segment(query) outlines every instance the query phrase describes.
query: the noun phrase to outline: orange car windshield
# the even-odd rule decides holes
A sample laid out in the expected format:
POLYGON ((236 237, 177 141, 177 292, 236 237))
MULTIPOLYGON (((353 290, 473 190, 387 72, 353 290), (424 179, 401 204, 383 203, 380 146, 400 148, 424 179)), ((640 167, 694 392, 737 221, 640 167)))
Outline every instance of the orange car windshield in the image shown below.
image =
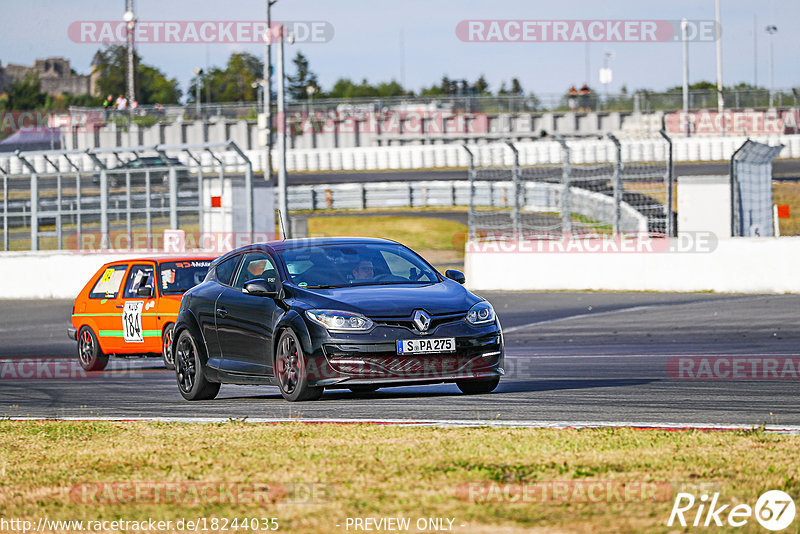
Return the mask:
POLYGON ((202 282, 205 278, 211 264, 211 260, 188 260, 184 261, 164 262, 159 265, 159 281, 162 294, 181 294, 202 282))

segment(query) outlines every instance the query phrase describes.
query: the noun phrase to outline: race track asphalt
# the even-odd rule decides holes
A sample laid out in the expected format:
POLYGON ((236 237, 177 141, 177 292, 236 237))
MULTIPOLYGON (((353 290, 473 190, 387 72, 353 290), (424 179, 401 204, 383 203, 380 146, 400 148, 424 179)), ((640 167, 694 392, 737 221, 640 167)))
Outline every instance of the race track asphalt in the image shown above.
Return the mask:
POLYGON ((107 371, 74 378, 14 378, 12 362, 21 358, 42 361, 75 361, 75 343, 65 336, 72 303, 67 301, 0 301, 0 417, 75 417, 288 418, 382 420, 493 421, 553 425, 592 423, 705 426, 712 425, 748 426, 766 424, 778 427, 800 426, 800 380, 784 373, 780 379, 732 379, 717 372, 714 378, 689 379, 668 371, 687 358, 721 359, 726 366, 748 366, 765 358, 800 358, 800 295, 747 295, 565 292, 487 292, 482 294, 494 304, 505 330, 507 376, 492 395, 462 396, 454 385, 442 385, 392 388, 358 396, 347 391, 329 391, 318 402, 286 403, 273 386, 223 386, 217 400, 189 403, 179 396, 173 372, 165 370, 156 359, 112 361, 107 371))

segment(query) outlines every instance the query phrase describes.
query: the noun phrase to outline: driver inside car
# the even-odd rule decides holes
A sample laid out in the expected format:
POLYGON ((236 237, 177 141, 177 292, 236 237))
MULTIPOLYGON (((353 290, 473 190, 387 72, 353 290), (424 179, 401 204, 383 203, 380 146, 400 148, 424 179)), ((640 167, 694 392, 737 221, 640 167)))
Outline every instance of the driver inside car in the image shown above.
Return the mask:
POLYGON ((264 260, 251 261, 247 267, 248 274, 246 280, 250 280, 262 277, 264 273, 267 266, 267 261, 265 258, 264 260))
POLYGON ((368 260, 364 260, 359 263, 357 267, 353 269, 352 274, 354 280, 366 280, 374 278, 374 268, 372 262, 368 260))

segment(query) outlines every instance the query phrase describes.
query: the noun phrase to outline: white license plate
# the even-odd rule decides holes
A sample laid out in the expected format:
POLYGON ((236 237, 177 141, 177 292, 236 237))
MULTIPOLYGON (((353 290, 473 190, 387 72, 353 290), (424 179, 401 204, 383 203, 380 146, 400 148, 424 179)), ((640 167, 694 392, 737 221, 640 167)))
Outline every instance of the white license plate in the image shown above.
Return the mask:
POLYGON ((456 348, 455 338, 436 338, 432 339, 419 339, 397 340, 397 354, 403 354, 427 353, 440 352, 455 352, 456 348))

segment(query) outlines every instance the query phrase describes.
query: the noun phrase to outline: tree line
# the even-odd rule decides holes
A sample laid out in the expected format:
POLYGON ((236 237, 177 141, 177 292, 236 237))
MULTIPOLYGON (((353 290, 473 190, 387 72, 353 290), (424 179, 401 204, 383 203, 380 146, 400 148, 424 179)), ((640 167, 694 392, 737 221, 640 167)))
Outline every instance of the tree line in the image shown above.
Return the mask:
MULTIPOLYGON (((503 83, 494 92, 483 74, 474 80, 456 79, 443 76, 440 81, 416 92, 404 87, 394 79, 387 82, 371 83, 365 78, 359 81, 346 77, 338 78, 329 89, 323 89, 305 54, 298 51, 292 60, 286 77, 288 98, 294 101, 322 98, 348 99, 353 98, 379 98, 423 96, 525 96, 531 110, 540 109, 541 104, 535 94, 525 91, 517 77, 503 83)), ((63 94, 55 97, 43 93, 38 78, 29 75, 25 80, 14 81, 0 97, 0 109, 26 110, 31 109, 64 109, 70 106, 100 106, 107 96, 126 95, 127 52, 124 45, 110 45, 94 54, 93 67, 98 70, 98 96, 63 94)), ((233 102, 254 101, 258 100, 259 82, 263 76, 263 62, 258 56, 245 52, 235 52, 230 55, 225 65, 212 67, 195 75, 185 96, 187 104, 194 104, 198 91, 202 102, 233 102)), ((134 54, 136 100, 139 105, 178 104, 184 96, 177 79, 169 77, 156 67, 144 63, 138 54, 134 54)), ((605 100, 604 109, 633 109, 633 95, 637 93, 654 109, 675 107, 673 100, 681 91, 681 87, 672 87, 660 93, 642 89, 630 93, 624 85, 620 92, 605 100)), ((743 105, 766 105, 767 90, 742 83, 723 89, 726 94, 751 90, 758 97, 752 102, 742 102, 743 105)), ((716 86, 709 82, 698 82, 689 87, 693 91, 716 91, 716 86)), ((560 102, 553 107, 567 110, 568 98, 566 90, 560 102)), ((273 96, 278 84, 273 78, 273 96)), ((790 100, 793 95, 780 95, 790 100)))
MULTIPOLYGON (((286 76, 288 98, 295 101, 302 101, 311 98, 352 98, 454 95, 491 95, 490 87, 484 76, 472 81, 462 79, 452 80, 445 75, 440 82, 415 93, 394 80, 372 84, 365 78, 358 82, 342 76, 327 91, 320 86, 317 74, 312 71, 307 56, 298 51, 286 76)), ((49 96, 41 90, 41 85, 36 75, 28 75, 25 79, 12 82, 7 89, 5 96, 0 95, 0 109, 63 109, 70 106, 100 106, 107 96, 126 95, 127 52, 124 45, 110 45, 94 54, 93 67, 98 70, 97 96, 64 94, 57 96, 49 96)), ((231 102, 254 101, 258 99, 258 82, 263 76, 263 61, 255 55, 245 52, 234 52, 229 57, 225 65, 212 67, 195 75, 185 95, 187 104, 193 104, 199 92, 201 102, 231 102)), ((135 99, 139 105, 178 104, 184 96, 177 78, 171 78, 154 66, 144 63, 139 53, 134 53, 135 99)), ((512 78, 508 89, 502 84, 496 94, 524 94, 518 79, 512 78)), ((273 71, 273 95, 277 86, 273 71)))

